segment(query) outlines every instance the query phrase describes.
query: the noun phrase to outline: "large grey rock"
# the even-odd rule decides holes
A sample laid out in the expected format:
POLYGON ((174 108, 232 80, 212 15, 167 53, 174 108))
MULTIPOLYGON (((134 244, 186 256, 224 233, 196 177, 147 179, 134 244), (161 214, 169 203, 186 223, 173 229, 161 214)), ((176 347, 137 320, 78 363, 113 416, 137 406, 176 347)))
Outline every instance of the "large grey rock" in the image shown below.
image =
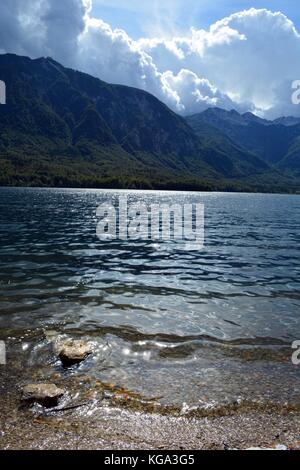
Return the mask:
POLYGON ((69 339, 67 340, 58 342, 55 348, 58 355, 62 363, 66 367, 68 367, 81 362, 87 358, 93 351, 93 347, 92 347, 91 343, 81 340, 77 340, 69 339))
POLYGON ((58 405, 59 399, 63 396, 65 392, 63 389, 59 388, 54 384, 46 383, 42 383, 38 384, 29 384, 23 387, 22 392, 22 400, 31 403, 38 403, 46 407, 53 407, 58 405))

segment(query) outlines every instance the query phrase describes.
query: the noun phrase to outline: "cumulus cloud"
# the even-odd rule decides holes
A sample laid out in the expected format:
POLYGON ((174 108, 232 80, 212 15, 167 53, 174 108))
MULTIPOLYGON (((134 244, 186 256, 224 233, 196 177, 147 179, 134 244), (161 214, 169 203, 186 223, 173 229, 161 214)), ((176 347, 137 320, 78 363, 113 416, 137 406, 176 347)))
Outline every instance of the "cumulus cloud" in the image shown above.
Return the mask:
POLYGON ((232 109, 235 105, 231 99, 222 93, 206 79, 200 78, 192 71, 185 69, 181 69, 176 76, 172 71, 167 71, 162 74, 162 83, 176 94, 177 98, 177 110, 183 112, 196 113, 204 110, 210 107, 221 106, 227 109, 232 109))
POLYGON ((212 106, 241 111, 253 111, 261 115, 274 118, 283 114, 300 115, 300 108, 291 103, 291 82, 300 78, 300 37, 292 22, 280 12, 252 9, 236 13, 215 23, 207 30, 192 29, 188 35, 171 38, 142 38, 137 41, 132 39, 124 30, 112 28, 102 20, 91 16, 92 0, 33 0, 29 3, 22 0, 12 0, 0 3, 0 52, 13 52, 33 57, 51 56, 65 64, 92 74, 106 81, 124 84, 144 89, 152 93, 176 111, 185 114, 195 113, 212 106))

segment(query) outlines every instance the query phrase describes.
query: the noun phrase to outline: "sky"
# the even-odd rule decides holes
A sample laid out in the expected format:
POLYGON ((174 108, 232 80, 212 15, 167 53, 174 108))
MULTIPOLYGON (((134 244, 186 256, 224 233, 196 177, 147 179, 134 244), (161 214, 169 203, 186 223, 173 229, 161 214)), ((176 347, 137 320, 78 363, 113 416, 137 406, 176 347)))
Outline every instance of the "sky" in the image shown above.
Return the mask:
POLYGON ((43 56, 50 56, 65 65, 88 73, 106 81, 141 88, 153 94, 176 112, 183 115, 193 114, 213 106, 245 112, 251 111, 260 116, 273 119, 283 115, 300 116, 300 106, 292 103, 292 82, 300 79, 300 11, 297 0, 107 0, 1 0, 0 5, 0 53, 15 53, 35 58, 43 56))
POLYGON ((207 28, 218 20, 238 11, 245 10, 255 7, 257 9, 265 8, 274 11, 280 11, 293 20, 295 24, 300 26, 300 8, 296 7, 299 0, 179 0, 94 0, 93 5, 92 14, 97 17, 101 18, 108 23, 114 28, 123 28, 134 40, 144 36, 168 36, 188 33, 191 27, 198 28, 207 28))

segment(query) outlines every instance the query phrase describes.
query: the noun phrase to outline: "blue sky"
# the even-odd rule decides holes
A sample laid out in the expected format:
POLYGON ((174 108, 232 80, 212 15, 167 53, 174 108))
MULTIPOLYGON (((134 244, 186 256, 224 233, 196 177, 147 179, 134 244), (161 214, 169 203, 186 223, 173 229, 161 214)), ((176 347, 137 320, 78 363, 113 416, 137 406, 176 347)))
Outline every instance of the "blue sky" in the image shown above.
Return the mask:
POLYGON ((108 23, 114 28, 123 28, 132 38, 137 39, 144 36, 151 37, 169 37, 178 34, 184 34, 192 27, 199 28, 207 28, 216 21, 235 12, 253 7, 258 8, 266 8, 273 11, 280 11, 289 17, 295 24, 299 31, 300 27, 300 9, 298 0, 183 0, 93 0, 93 15, 101 18, 108 23))

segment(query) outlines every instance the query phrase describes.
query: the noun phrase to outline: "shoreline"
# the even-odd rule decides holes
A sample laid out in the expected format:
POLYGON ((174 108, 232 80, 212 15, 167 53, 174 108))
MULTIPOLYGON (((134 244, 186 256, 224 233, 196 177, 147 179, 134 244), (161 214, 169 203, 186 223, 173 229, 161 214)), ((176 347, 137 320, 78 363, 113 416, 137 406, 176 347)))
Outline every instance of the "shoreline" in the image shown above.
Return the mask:
POLYGON ((206 189, 179 189, 141 188, 108 187, 102 186, 104 187, 64 186, 39 186, 29 185, 25 186, 19 185, 18 186, 12 185, 0 185, 0 189, 20 189, 43 190, 57 190, 76 191, 80 190, 85 191, 98 191, 113 192, 154 193, 168 193, 166 194, 179 193, 183 194, 186 193, 190 194, 193 193, 198 194, 202 193, 209 194, 218 194, 251 195, 275 195, 300 196, 300 190, 292 191, 262 191, 262 189, 250 191, 249 190, 242 191, 240 188, 235 191, 231 189, 227 190, 223 188, 210 190, 206 189))
POLYGON ((239 449, 244 450, 255 447, 275 449, 285 447, 292 450, 300 450, 300 412, 291 412, 282 414, 257 412, 248 412, 236 415, 197 419, 193 418, 166 416, 141 412, 134 412, 114 408, 102 407, 93 413, 82 415, 82 410, 57 413, 34 413, 30 411, 21 411, 15 408, 5 415, 1 411, 0 424, 0 449, 5 450, 162 450, 220 450, 239 449))
POLYGON ((0 366, 0 450, 7 450, 98 450, 210 450, 247 449, 255 447, 274 449, 278 446, 300 450, 300 404, 297 400, 294 404, 250 401, 233 402, 213 407, 179 409, 178 407, 163 407, 155 400, 148 400, 133 391, 96 380, 85 374, 59 372, 48 361, 36 368, 20 350, 20 341, 14 336, 9 343, 9 363, 5 366, 0 366), (35 404, 32 408, 22 406, 21 397, 21 387, 27 383, 53 383, 66 390, 66 396, 62 399, 57 408, 47 409, 35 404))
POLYGON ((201 416, 192 414, 182 415, 147 410, 147 408, 133 406, 125 399, 114 401, 102 391, 101 396, 92 389, 79 396, 76 391, 70 404, 70 396, 62 409, 46 409, 38 405, 31 408, 21 406, 19 388, 21 377, 7 372, 0 368, 0 375, 0 450, 180 450, 219 450, 260 448, 300 450, 300 409, 282 405, 276 407, 264 408, 245 406, 235 408, 229 407, 205 413, 201 416), (80 403, 77 407, 68 407, 72 404, 80 403))

